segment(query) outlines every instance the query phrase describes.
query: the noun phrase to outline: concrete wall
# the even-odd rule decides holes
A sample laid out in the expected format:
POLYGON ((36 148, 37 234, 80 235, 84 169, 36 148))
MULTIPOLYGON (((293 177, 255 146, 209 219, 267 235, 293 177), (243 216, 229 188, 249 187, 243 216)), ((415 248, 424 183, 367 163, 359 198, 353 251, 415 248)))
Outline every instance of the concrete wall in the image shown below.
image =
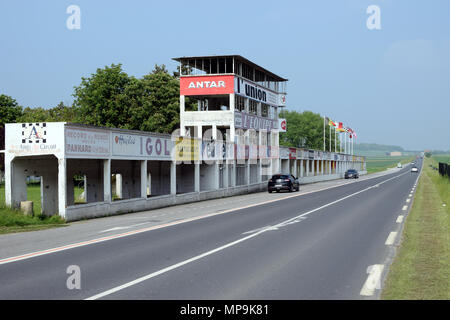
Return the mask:
POLYGON ((92 218, 133 212, 137 211, 148 210, 170 206, 195 202, 199 201, 245 194, 254 192, 265 191, 267 186, 266 182, 244 186, 233 187, 226 189, 221 189, 213 191, 196 192, 174 195, 166 195, 154 197, 147 199, 134 199, 118 201, 111 203, 82 204, 68 207, 66 211, 66 221, 73 221, 86 218, 92 218))

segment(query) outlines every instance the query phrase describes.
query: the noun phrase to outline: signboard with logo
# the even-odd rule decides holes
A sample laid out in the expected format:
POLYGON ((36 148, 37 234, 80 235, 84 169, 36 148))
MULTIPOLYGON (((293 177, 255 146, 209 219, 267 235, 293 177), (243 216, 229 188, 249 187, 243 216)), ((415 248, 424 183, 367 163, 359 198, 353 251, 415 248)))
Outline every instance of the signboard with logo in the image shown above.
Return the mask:
POLYGON ((257 131, 266 130, 268 132, 278 128, 276 120, 264 118, 254 115, 251 115, 243 112, 235 111, 235 128, 240 128, 248 130, 249 129, 253 129, 257 131))
POLYGON ((53 154, 59 157, 63 157, 64 141, 64 123, 23 123, 5 124, 5 154, 10 154, 14 156, 31 155, 53 154))
POLYGON ((195 95, 206 95, 229 94, 234 93, 234 76, 230 75, 219 75, 215 76, 210 75, 206 76, 196 76, 180 77, 180 95, 190 96, 195 95))
POLYGON ((278 94, 270 90, 243 79, 239 77, 235 77, 235 93, 241 95, 245 97, 253 100, 274 106, 280 106, 280 99, 278 94))
POLYGON ((71 156, 96 157, 108 157, 110 154, 110 132, 102 130, 89 129, 81 128, 72 128, 66 127, 65 132, 65 151, 66 155, 71 156))
POLYGON ((297 157, 297 153, 296 148, 289 148, 289 159, 296 159, 297 157))
POLYGON ((279 132, 286 132, 287 128, 287 124, 286 119, 280 118, 278 120, 278 124, 279 132))
POLYGON ((124 134, 116 132, 112 132, 112 152, 113 156, 145 157, 151 160, 171 160, 171 154, 173 147, 173 143, 171 138, 165 137, 152 136, 129 134, 124 134))

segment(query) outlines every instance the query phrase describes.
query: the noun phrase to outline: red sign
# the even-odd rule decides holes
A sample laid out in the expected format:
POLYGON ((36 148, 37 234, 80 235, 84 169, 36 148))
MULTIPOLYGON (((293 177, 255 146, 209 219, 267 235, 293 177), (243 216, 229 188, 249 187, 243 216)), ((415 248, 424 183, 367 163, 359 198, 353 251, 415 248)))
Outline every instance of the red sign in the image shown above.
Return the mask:
POLYGON ((289 159, 296 159, 297 152, 295 151, 297 151, 296 148, 289 148, 289 159))
POLYGON ((180 77, 180 95, 188 96, 193 95, 208 95, 225 94, 229 94, 234 93, 234 76, 230 75, 225 76, 221 75, 217 76, 198 76, 180 77))

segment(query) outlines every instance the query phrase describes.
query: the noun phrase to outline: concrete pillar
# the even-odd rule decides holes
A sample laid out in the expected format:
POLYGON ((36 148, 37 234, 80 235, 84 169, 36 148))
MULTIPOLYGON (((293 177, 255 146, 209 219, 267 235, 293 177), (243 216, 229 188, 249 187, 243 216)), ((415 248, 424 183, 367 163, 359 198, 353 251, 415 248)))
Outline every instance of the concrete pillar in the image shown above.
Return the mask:
POLYGON ((249 158, 246 162, 245 167, 245 174, 246 184, 247 186, 250 185, 250 160, 249 158))
MULTIPOLYGON (((104 191, 104 202, 109 203, 111 203, 112 199, 111 190, 111 159, 107 159, 103 161, 103 175, 104 185, 103 183, 104 191)), ((85 181, 85 195, 87 195, 86 193, 86 189, 87 185, 86 184, 86 179, 85 181)), ((87 201, 87 196, 86 199, 87 201)))
POLYGON ((228 188, 229 186, 229 165, 225 159, 223 163, 223 188, 228 188))
POLYGON ((218 190, 220 187, 220 181, 219 176, 220 172, 219 163, 216 159, 213 164, 214 168, 213 173, 214 171, 213 178, 213 188, 214 190, 218 190))
POLYGON ((194 164, 194 191, 196 192, 200 192, 200 162, 198 161, 197 160, 194 164))
POLYGON ((140 163, 140 174, 141 190, 140 194, 141 198, 147 198, 147 176, 148 178, 147 171, 147 160, 141 160, 140 163))
POLYGON ((330 175, 332 174, 332 170, 331 161, 328 161, 328 171, 330 175))
POLYGON ((120 199, 124 198, 123 197, 123 189, 122 178, 122 174, 115 174, 116 184, 116 196, 120 199))
POLYGON ((304 160, 302 158, 300 161, 300 177, 303 177, 304 175, 304 171, 303 164, 304 160))
POLYGON ((309 167, 310 161, 309 159, 307 160, 306 161, 306 173, 305 171, 306 175, 305 175, 306 177, 310 176, 310 171, 309 167))
MULTIPOLYGON (((66 215, 67 199, 66 185, 67 179, 67 171, 66 160, 67 159, 63 158, 58 160, 58 212, 61 217, 65 218, 66 215)), ((53 214, 53 212, 48 212, 49 214, 53 214)))
POLYGON ((171 162, 170 173, 170 194, 172 195, 176 195, 177 188, 176 187, 176 162, 174 161, 171 162))
POLYGON ((297 170, 297 159, 293 160, 294 162, 294 170, 293 174, 295 178, 296 177, 298 176, 297 173, 298 175, 297 170))
POLYGON ((236 162, 234 159, 231 164, 231 187, 235 187, 236 185, 236 162))
POLYGON ((314 176, 315 174, 315 168, 316 160, 312 160, 312 169, 311 167, 312 171, 311 175, 314 176))

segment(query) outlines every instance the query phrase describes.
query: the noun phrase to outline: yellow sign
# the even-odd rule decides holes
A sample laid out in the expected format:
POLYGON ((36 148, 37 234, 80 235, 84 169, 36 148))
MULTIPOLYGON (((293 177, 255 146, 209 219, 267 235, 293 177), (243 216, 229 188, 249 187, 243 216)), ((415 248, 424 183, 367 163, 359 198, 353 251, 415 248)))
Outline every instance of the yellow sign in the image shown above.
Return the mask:
POLYGON ((198 161, 199 159, 200 150, 199 143, 200 141, 196 139, 188 137, 177 137, 175 144, 175 160, 184 162, 191 161, 198 161))

